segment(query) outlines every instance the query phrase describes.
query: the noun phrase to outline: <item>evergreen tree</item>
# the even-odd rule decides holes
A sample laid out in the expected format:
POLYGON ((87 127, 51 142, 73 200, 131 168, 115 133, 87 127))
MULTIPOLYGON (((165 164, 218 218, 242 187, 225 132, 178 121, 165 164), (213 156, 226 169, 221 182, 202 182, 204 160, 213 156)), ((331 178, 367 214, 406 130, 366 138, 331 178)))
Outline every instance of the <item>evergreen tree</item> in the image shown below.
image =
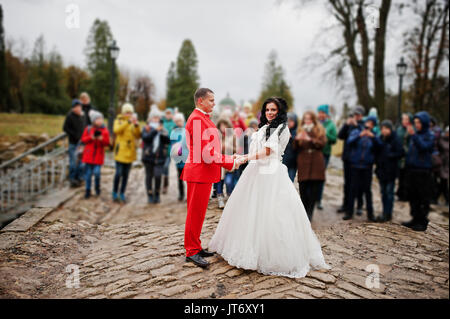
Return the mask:
POLYGON ((29 66, 29 70, 24 89, 25 93, 25 111, 34 113, 59 114, 66 113, 70 106, 70 100, 66 94, 63 60, 61 56, 54 50, 47 55, 45 49, 45 41, 42 35, 36 40, 29 66))
MULTIPOLYGON (((90 80, 89 91, 94 106, 106 116, 110 101, 109 97, 111 82, 111 65, 112 61, 108 47, 114 39, 107 21, 103 21, 96 19, 90 30, 85 51, 87 62, 87 68, 90 74, 91 79, 90 80)), ((115 101, 118 101, 118 94, 119 78, 116 67, 115 86, 115 90, 116 96, 115 101)))
POLYGON ((80 92, 87 91, 89 83, 89 78, 88 73, 75 65, 71 65, 64 69, 64 74, 66 85, 66 90, 67 94, 70 99, 74 99, 79 97, 80 92))
POLYGON ((289 109, 293 109, 293 97, 289 86, 286 82, 284 78, 284 71, 281 65, 277 65, 277 54, 274 50, 269 54, 269 58, 265 68, 265 72, 262 91, 260 95, 259 102, 258 104, 260 105, 268 98, 274 96, 281 97, 285 99, 288 103, 289 109))
POLYGON ((166 97, 166 101, 167 105, 171 107, 175 107, 176 106, 174 100, 175 102, 176 96, 176 89, 175 85, 176 81, 176 66, 174 62, 171 62, 167 76, 166 84, 167 90, 166 97))
POLYGON ((6 64, 5 53, 4 33, 3 24, 3 9, 0 3, 0 112, 9 111, 10 107, 8 106, 10 101, 9 102, 8 76, 6 64))
POLYGON ((178 55, 175 72, 173 72, 174 68, 173 62, 169 70, 167 82, 168 82, 167 95, 167 106, 172 107, 178 107, 180 112, 187 116, 193 111, 193 95, 199 86, 198 65, 197 57, 194 46, 190 40, 185 39, 178 55))

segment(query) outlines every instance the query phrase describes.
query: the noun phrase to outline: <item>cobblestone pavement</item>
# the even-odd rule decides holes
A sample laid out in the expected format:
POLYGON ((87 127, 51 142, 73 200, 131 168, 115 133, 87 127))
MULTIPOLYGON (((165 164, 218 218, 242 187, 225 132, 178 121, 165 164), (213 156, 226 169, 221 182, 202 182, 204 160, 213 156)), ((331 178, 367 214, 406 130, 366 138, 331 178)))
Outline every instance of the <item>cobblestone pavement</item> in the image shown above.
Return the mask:
MULTIPOLYGON (((208 259, 212 265, 205 270, 184 262, 183 236, 186 204, 177 202, 176 178, 172 169, 169 193, 162 196, 162 204, 150 207, 146 202, 142 168, 133 168, 128 191, 130 204, 123 205, 110 202, 110 190, 113 171, 105 167, 102 176, 104 188, 100 197, 85 201, 81 190, 61 208, 51 213, 42 221, 25 233, 0 232, 0 298, 256 298, 293 298, 297 299, 336 298, 354 299, 363 298, 449 298, 449 250, 448 209, 436 206, 430 216, 431 223, 426 233, 418 233, 401 226, 401 222, 409 219, 409 207, 407 203, 396 203, 393 222, 384 224, 367 223, 364 217, 356 217, 352 222, 344 222, 336 212, 341 200, 342 177, 340 171, 330 168, 324 196, 324 210, 315 212, 313 226, 322 245, 325 258, 333 269, 325 271, 311 271, 306 278, 296 279, 262 275, 256 272, 238 269, 228 265, 219 255, 208 259), (76 265, 79 270, 79 287, 67 288, 67 281, 72 284, 73 274, 67 265, 76 265), (375 267, 379 270, 379 285, 366 285, 377 281, 369 276, 375 267)), ((206 246, 213 234, 221 214, 216 200, 211 199, 203 230, 202 241, 206 246)), ((374 181, 373 190, 376 212, 381 210, 378 187, 374 181)))

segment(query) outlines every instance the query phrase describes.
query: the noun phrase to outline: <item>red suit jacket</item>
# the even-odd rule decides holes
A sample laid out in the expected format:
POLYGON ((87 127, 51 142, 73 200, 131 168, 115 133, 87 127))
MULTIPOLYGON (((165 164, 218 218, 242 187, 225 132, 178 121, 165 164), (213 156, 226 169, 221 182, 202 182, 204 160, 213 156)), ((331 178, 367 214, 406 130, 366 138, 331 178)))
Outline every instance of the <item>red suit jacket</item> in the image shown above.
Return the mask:
POLYGON ((189 149, 189 155, 181 175, 180 179, 187 182, 204 183, 218 183, 221 179, 221 166, 228 170, 232 170, 234 162, 232 156, 221 154, 221 140, 219 132, 214 123, 210 120, 209 116, 196 109, 195 109, 188 119, 185 128, 187 145, 189 149))

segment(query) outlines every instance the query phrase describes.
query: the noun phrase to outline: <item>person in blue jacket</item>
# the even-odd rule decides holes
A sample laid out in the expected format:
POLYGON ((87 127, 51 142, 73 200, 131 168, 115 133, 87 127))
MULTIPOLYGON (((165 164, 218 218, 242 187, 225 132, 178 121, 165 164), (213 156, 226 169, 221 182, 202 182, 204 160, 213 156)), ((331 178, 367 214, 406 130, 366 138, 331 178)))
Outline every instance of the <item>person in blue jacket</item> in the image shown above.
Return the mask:
POLYGON ((408 196, 410 207, 410 213, 412 217, 411 221, 401 224, 416 231, 425 231, 428 225, 428 221, 427 217, 430 209, 430 204, 432 197, 432 155, 434 147, 434 136, 430 129, 430 117, 427 112, 423 111, 418 113, 414 117, 414 123, 415 131, 412 125, 409 125, 407 129, 410 136, 408 152, 406 158, 406 173, 408 192, 408 196))
POLYGON ((146 178, 145 177, 148 200, 148 204, 156 204, 160 203, 161 181, 167 156, 168 145, 170 144, 170 138, 167 131, 164 127, 159 111, 151 111, 149 114, 147 124, 142 130, 141 136, 143 142, 142 161, 144 165, 146 178), (154 182, 154 188, 153 185, 153 180, 154 182))
POLYGON ((352 131, 347 141, 347 145, 349 146, 349 156, 351 167, 351 185, 350 190, 349 205, 343 219, 345 220, 349 220, 353 218, 354 208, 354 203, 359 194, 365 195, 367 208, 368 220, 374 222, 376 221, 374 214, 372 202, 372 194, 371 189, 373 170, 373 165, 375 161, 375 156, 382 143, 379 137, 375 135, 373 130, 377 123, 377 119, 370 115, 365 121, 363 130, 359 128, 352 131))
MULTIPOLYGON (((364 127, 364 123, 363 119, 365 112, 364 108, 360 106, 353 109, 349 117, 341 128, 338 133, 338 138, 344 142, 343 152, 342 154, 344 177, 344 191, 343 202, 342 206, 338 209, 337 213, 344 213, 348 210, 350 194, 351 180, 351 165, 349 155, 349 150, 350 146, 346 143, 352 131, 357 129, 361 129, 364 127)), ((356 197, 358 201, 357 214, 358 216, 362 215, 363 200, 361 196, 356 197)))
POLYGON ((388 120, 384 120, 381 124, 380 137, 382 144, 376 156, 376 167, 375 172, 379 182, 383 208, 383 215, 377 220, 380 222, 384 222, 391 221, 395 197, 394 196, 395 181, 399 175, 400 168, 399 163, 400 160, 405 154, 403 147, 394 129, 392 121, 388 120))

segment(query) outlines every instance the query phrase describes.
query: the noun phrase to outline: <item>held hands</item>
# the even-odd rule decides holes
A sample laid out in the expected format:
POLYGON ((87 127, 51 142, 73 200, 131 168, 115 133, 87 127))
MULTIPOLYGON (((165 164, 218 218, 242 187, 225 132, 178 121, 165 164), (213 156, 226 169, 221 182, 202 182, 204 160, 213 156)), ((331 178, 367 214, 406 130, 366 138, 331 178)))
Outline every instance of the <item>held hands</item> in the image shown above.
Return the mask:
POLYGON ((236 169, 240 167, 242 165, 248 162, 248 155, 241 155, 235 154, 234 153, 233 158, 235 161, 236 165, 236 169))

